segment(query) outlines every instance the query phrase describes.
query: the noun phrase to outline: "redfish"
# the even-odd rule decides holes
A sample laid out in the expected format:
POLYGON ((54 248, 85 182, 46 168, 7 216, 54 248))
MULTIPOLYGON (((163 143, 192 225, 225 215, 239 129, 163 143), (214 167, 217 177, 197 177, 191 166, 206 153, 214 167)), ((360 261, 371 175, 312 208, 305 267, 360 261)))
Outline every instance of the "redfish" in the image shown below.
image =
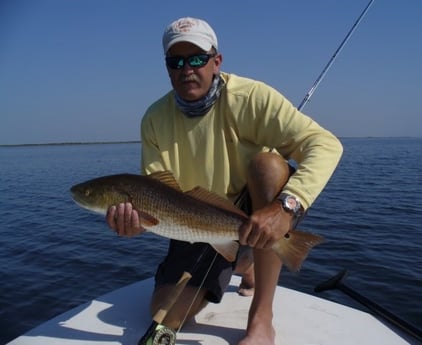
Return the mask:
MULTIPOLYGON (((141 224, 143 228, 158 235, 173 239, 190 242, 203 242, 208 243, 219 253, 229 261, 235 261, 239 245, 238 241, 239 237, 238 229, 249 217, 229 201, 201 187, 197 187, 189 191, 183 192, 171 173, 167 171, 154 173, 148 176, 128 174, 111 175, 97 178, 75 185, 71 189, 72 196, 75 202, 82 207, 91 211, 105 215, 110 206, 130 202, 139 214, 141 224)), ((322 242, 322 237, 297 230, 291 230, 287 235, 274 244, 272 248, 278 255, 284 264, 292 271, 298 271, 312 247, 322 242)))

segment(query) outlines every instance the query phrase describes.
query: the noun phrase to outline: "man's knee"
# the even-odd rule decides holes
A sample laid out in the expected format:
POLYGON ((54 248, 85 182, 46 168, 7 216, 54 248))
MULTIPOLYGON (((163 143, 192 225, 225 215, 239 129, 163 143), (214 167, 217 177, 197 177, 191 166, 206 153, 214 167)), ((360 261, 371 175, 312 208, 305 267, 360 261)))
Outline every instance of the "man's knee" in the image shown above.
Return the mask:
POLYGON ((290 169, 288 163, 283 157, 276 153, 268 152, 263 152, 254 156, 250 163, 248 168, 247 185, 252 205, 252 209, 255 210, 263 207, 274 200, 288 180, 290 175, 290 169))
POLYGON ((249 163, 248 170, 249 174, 253 174, 253 175, 265 173, 275 172, 279 175, 285 175, 289 176, 289 166, 284 158, 278 154, 273 152, 261 152, 256 154, 249 163))
POLYGON ((283 180, 283 186, 287 181, 290 174, 290 169, 288 164, 286 160, 280 155, 276 153, 270 152, 260 152, 253 157, 249 164, 248 169, 248 175, 251 180, 262 179, 270 179, 283 180))

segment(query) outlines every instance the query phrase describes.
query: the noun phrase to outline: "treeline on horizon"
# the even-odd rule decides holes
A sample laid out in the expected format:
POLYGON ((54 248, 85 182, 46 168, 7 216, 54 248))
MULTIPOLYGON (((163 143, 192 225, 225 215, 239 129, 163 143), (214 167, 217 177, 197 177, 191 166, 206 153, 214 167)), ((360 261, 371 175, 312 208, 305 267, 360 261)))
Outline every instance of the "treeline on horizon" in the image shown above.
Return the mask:
POLYGON ((76 145, 88 145, 109 144, 120 144, 137 143, 141 143, 141 141, 137 140, 134 141, 106 141, 84 142, 73 142, 51 143, 43 143, 21 144, 0 144, 0 147, 14 147, 33 146, 55 146, 76 145))
MULTIPOLYGON (((0 144, 0 147, 17 147, 40 146, 54 146, 77 145, 87 145, 110 144, 117 144, 140 143, 143 141, 139 140, 132 140, 130 141, 104 141, 82 142, 61 142, 53 143, 55 142, 49 143, 37 143, 15 144, 0 144)), ((364 137, 339 137, 340 140, 345 139, 418 139, 422 138, 422 137, 412 136, 400 136, 394 137, 386 136, 388 137, 369 136, 364 137)))

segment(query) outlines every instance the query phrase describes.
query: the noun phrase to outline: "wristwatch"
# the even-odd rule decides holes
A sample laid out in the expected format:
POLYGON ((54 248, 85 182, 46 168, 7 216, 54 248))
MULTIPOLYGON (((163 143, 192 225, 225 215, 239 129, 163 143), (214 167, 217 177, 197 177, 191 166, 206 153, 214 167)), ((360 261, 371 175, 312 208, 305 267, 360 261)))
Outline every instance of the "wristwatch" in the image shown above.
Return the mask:
POLYGON ((299 200, 294 196, 286 193, 282 193, 276 198, 280 201, 282 206, 284 210, 292 214, 296 217, 300 216, 301 214, 301 204, 299 200))

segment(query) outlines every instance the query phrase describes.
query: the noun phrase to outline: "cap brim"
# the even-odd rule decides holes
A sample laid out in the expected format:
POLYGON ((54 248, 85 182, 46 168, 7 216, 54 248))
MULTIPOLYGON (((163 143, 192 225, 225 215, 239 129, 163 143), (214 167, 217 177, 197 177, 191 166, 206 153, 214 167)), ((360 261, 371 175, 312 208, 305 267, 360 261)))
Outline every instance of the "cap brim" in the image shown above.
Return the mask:
POLYGON ((188 42, 193 44, 197 46, 206 52, 210 50, 212 48, 212 44, 206 39, 201 39, 200 37, 194 36, 190 36, 185 34, 183 35, 174 37, 173 39, 168 42, 165 48, 165 53, 167 53, 170 48, 175 44, 181 42, 188 42))

